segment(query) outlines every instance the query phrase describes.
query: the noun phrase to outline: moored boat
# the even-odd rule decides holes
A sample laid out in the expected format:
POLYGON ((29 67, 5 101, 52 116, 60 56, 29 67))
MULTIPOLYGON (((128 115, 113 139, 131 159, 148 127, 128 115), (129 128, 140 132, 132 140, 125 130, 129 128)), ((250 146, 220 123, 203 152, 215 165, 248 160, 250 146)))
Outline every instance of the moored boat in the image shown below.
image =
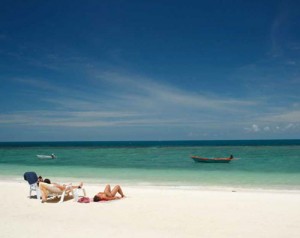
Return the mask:
POLYGON ((52 155, 38 155, 36 156, 40 159, 55 159, 56 157, 56 155, 54 154, 50 154, 52 155))
POLYGON ((207 158, 196 156, 191 156, 192 159, 196 162, 212 163, 228 163, 233 159, 233 155, 229 156, 231 157, 225 158, 207 158))

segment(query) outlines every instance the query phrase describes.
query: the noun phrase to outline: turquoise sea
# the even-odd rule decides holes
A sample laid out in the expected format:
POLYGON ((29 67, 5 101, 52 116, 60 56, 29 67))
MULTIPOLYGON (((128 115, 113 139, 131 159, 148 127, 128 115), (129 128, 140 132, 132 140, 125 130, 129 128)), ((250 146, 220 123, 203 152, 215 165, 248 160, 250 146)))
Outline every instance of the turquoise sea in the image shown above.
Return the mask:
POLYGON ((23 181, 23 174, 27 171, 34 171, 39 175, 64 181, 76 181, 80 179, 87 183, 116 183, 132 185, 187 186, 207 186, 214 187, 278 189, 300 190, 300 140, 249 140, 223 141, 153 141, 137 142, 131 141, 119 142, 0 142, 0 179, 23 181), (227 164, 195 163, 189 155, 197 155, 205 157, 227 157, 232 154, 236 159, 227 164), (58 159, 48 160, 37 159, 37 154, 49 155, 53 153, 56 155, 58 159))

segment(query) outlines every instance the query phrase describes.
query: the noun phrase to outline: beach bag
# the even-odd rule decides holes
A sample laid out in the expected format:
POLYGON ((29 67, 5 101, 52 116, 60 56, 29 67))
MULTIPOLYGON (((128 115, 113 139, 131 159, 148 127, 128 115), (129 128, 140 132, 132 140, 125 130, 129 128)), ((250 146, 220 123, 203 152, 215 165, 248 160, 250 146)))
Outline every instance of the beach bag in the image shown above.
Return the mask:
POLYGON ((86 197, 82 197, 78 199, 78 202, 81 203, 90 203, 90 198, 86 197))

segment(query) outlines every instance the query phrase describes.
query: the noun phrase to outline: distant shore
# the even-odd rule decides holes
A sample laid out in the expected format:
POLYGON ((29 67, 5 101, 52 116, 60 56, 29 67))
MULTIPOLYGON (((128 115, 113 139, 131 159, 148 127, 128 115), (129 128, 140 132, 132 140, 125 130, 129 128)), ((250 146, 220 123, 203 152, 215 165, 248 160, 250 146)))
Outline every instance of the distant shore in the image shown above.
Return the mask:
MULTIPOLYGON (((62 204, 50 203, 43 204, 36 199, 28 199, 29 187, 26 181, 14 181, 0 180, 3 197, 0 207, 2 214, 0 221, 0 229, 3 237, 16 237, 20 236, 34 238, 40 237, 49 238, 62 236, 75 238, 91 236, 114 237, 200 237, 218 237, 222 238, 233 237, 257 238, 264 237, 281 238, 285 237, 294 238, 299 237, 300 231, 300 209, 299 205, 300 191, 265 191, 253 190, 249 191, 239 190, 219 190, 213 189, 199 190, 176 187, 152 186, 122 186, 126 198, 112 202, 81 204, 69 199, 62 204)), ((86 183, 84 186, 89 197, 102 190, 105 184, 92 184, 86 183)), ((80 179, 71 182, 75 185, 80 179)))

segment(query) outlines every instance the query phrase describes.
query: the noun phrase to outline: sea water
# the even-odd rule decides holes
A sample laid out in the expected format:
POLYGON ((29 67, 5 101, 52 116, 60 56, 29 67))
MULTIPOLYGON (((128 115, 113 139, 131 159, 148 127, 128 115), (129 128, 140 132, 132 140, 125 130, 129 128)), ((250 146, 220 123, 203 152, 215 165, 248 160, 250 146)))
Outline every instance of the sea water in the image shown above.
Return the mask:
POLYGON ((106 142, 30 142, 0 143, 0 179, 23 181, 23 174, 27 171, 34 171, 39 175, 64 182, 82 180, 86 183, 118 183, 132 185, 177 186, 191 187, 198 186, 241 188, 279 189, 300 190, 300 140, 252 140, 250 141, 186 141, 106 142), (205 157, 228 157, 232 154, 235 159, 229 163, 196 163, 190 158, 191 154, 205 157), (44 160, 37 158, 37 154, 50 155, 54 152, 56 159, 44 160))

